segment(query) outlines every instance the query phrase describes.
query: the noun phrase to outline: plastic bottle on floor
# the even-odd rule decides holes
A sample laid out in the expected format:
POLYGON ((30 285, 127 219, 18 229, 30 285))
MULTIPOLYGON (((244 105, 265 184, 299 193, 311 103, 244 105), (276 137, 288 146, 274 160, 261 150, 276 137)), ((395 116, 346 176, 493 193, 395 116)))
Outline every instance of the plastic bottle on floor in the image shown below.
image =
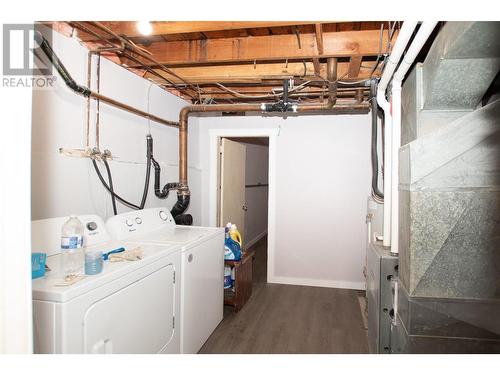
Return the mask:
POLYGON ((233 284, 231 276, 232 272, 231 267, 229 266, 225 266, 224 269, 224 289, 228 289, 232 288, 233 284))

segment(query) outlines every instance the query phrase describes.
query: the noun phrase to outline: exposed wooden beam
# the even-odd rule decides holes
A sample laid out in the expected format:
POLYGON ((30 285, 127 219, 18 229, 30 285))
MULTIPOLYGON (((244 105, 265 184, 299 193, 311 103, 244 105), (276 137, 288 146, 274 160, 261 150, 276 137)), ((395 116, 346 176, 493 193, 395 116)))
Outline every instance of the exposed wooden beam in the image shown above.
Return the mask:
POLYGON ((324 50, 323 45, 323 34, 322 27, 321 23, 316 23, 315 25, 315 29, 316 41, 318 53, 319 55, 323 55, 324 50))
POLYGON ((317 77, 320 77, 321 75, 321 68, 319 60, 319 58, 313 58, 314 75, 317 77))
POLYGON ((359 74, 362 60, 362 56, 356 55, 357 56, 352 56, 350 59, 348 71, 348 78, 357 78, 359 74))
MULTIPOLYGON (((186 80, 193 83, 199 84, 222 83, 260 83, 266 80, 274 79, 279 80, 295 77, 313 78, 316 76, 315 72, 314 63, 310 62, 302 63, 294 63, 255 64, 255 68, 253 64, 226 65, 195 67, 179 67, 170 69, 175 73, 186 80)), ((338 62, 338 77, 348 75, 349 62, 338 62)), ((366 62, 366 69, 363 68, 357 78, 368 78, 374 63, 372 62, 366 62)), ((182 83, 180 80, 165 73, 159 69, 155 69, 156 72, 166 77, 170 80, 176 83, 182 83)), ((326 68, 325 64, 319 64, 319 76, 326 79, 326 68)), ((153 78, 152 74, 149 73, 144 76, 148 78, 153 78)))
MULTIPOLYGON (((317 22, 309 21, 159 21, 157 22, 152 22, 153 30, 151 35, 169 35, 190 33, 203 32, 210 32, 232 30, 277 27, 314 24, 317 22)), ((110 21, 101 23, 116 33, 125 35, 128 37, 139 37, 143 36, 137 29, 136 22, 125 21, 110 21)), ((86 35, 82 35, 84 41, 93 39, 86 35)))
MULTIPOLYGON (((169 66, 182 65, 212 64, 229 63, 239 63, 243 62, 303 59, 311 59, 318 56, 315 34, 301 34, 301 49, 297 48, 296 35, 286 34, 284 35, 261 36, 242 38, 229 38, 183 41, 155 42, 146 47, 158 61, 169 66)), ((354 31, 323 33, 324 53, 323 57, 349 57, 354 54, 362 56, 375 56, 379 51, 379 30, 367 30, 365 31, 354 31)), ((382 45, 387 45, 387 33, 383 34, 382 45)))

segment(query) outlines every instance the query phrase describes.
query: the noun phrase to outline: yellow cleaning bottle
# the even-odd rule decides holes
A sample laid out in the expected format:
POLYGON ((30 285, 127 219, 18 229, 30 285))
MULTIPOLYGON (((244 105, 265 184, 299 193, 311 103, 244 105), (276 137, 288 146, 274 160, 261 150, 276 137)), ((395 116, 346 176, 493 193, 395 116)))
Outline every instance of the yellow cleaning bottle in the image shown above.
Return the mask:
POLYGON ((229 232, 230 237, 239 244, 241 249, 243 249, 242 244, 242 238, 240 233, 238 230, 236 225, 234 224, 233 223, 230 227, 229 232))

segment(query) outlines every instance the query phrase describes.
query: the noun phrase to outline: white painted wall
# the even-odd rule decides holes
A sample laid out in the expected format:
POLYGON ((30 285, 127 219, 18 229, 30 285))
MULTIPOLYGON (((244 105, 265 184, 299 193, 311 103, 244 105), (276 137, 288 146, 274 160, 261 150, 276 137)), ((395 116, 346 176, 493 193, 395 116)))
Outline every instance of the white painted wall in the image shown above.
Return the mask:
MULTIPOLYGON (((268 225, 268 186, 260 187, 247 187, 245 190, 245 201, 248 208, 245 219, 245 246, 250 247, 267 233, 268 225)), ((248 143, 244 143, 246 147, 246 170, 245 185, 268 184, 269 146, 257 145, 248 143)))
MULTIPOLYGON (((98 214, 105 219, 113 214, 110 196, 101 185, 89 159, 72 158, 59 155, 59 148, 83 148, 85 144, 85 129, 86 99, 75 94, 66 87, 59 75, 55 90, 33 92, 32 182, 32 218, 37 219, 76 214, 98 214)), ((136 204, 140 203, 145 175, 147 120, 101 103, 100 132, 100 150, 109 149, 115 158, 110 164, 115 189, 118 194, 136 204)), ((101 59, 101 94, 146 111, 149 82, 105 59, 101 59)), ((154 139, 154 155, 162 168, 162 188, 164 183, 178 181, 178 129, 151 122, 151 133, 154 139)), ((75 40, 54 32, 52 37, 54 50, 78 83, 86 84, 86 72, 87 50, 75 40)), ((198 118, 190 119, 189 140, 189 168, 188 172, 192 194, 191 205, 188 212, 194 215, 194 223, 199 225, 201 208, 200 195, 200 176, 197 125, 198 118)), ((166 119, 177 120, 179 111, 187 102, 155 86, 151 86, 149 112, 166 119)), ((152 169, 148 199, 145 207, 162 206, 172 207, 176 199, 176 191, 172 192, 167 200, 161 200, 155 197, 153 189, 154 173, 152 169)), ((119 213, 131 210, 117 202, 119 213)), ((93 115, 91 123, 92 135, 95 119, 93 115)), ((95 139, 91 137, 91 147, 95 139)))
MULTIPOLYGON (((0 86, 0 97, 2 120, 2 134, 0 138, 0 174, 1 178, 0 189, 0 354, 29 354, 33 353, 31 282, 31 236, 30 213, 30 150, 31 128, 31 89, 24 87, 6 87, 0 86)), ((11 54, 23 57, 24 50, 22 44, 13 42, 11 46, 11 54)), ((6 53, 3 47, 3 28, 0 28, 0 50, 6 53)))
MULTIPOLYGON (((189 181, 192 194, 190 211, 198 225, 210 225, 216 221, 211 217, 210 174, 209 129, 260 128, 276 129, 279 135, 276 139, 276 221, 273 281, 297 284, 363 288, 364 241, 366 202, 370 189, 370 115, 345 115, 341 116, 304 116, 287 118, 251 116, 240 117, 191 117, 189 121, 189 181)), ((71 92, 60 79, 54 91, 36 91, 33 96, 32 193, 32 219, 67 215, 71 213, 94 213, 106 218, 112 214, 110 199, 96 177, 89 160, 63 157, 58 154, 58 148, 82 148, 84 143, 85 100, 71 92)), ((148 131, 147 120, 101 104, 101 149, 109 148, 117 159, 111 163, 116 191, 137 203, 140 199, 145 166, 145 137, 148 131)), ((104 94, 146 111, 148 82, 103 58, 100 90, 104 94)), ((178 153, 177 130, 151 122, 151 132, 155 140, 155 156, 164 169, 162 182, 178 180, 178 153)), ((76 80, 81 83, 86 81, 86 50, 74 40, 54 33, 53 47, 76 80)), ((184 101, 153 86, 150 95, 150 111, 159 116, 175 120, 184 101)), ((150 189, 147 206, 172 205, 175 199, 175 193, 166 201, 157 200, 150 189)))
POLYGON ((364 289, 364 281, 362 273, 365 255, 365 232, 366 199, 370 192, 370 116, 363 115, 313 116, 300 116, 283 119, 279 117, 242 116, 236 117, 200 117, 199 147, 202 172, 202 224, 208 224, 215 221, 215 204, 211 203, 210 186, 210 132, 223 133, 222 129, 276 129, 277 133, 275 149, 275 216, 274 269, 270 270, 272 282, 308 285, 364 289))

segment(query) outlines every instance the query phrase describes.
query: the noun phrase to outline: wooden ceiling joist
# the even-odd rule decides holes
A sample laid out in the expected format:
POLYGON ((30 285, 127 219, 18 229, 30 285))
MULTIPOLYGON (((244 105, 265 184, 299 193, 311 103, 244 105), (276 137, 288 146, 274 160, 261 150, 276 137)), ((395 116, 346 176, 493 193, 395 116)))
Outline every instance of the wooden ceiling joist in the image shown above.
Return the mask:
POLYGON ((362 58, 362 56, 357 55, 350 57, 350 60, 348 70, 348 78, 357 78, 359 74, 361 66, 362 58))
MULTIPOLYGON (((305 79, 313 79, 318 76, 313 62, 300 63, 295 62, 291 63, 265 63, 251 64, 229 65, 206 66, 200 67, 179 67, 170 69, 176 74, 191 82, 195 82, 199 84, 220 83, 249 83, 251 82, 260 83, 265 80, 272 79, 280 80, 295 77, 301 77, 305 79)), ((368 78, 375 62, 365 62, 362 70, 358 65, 358 73, 355 77, 359 79, 368 78)), ((347 77, 349 73, 350 62, 339 62, 337 68, 338 77, 347 77)), ((159 69, 154 69, 157 73, 178 84, 183 82, 159 69)), ((326 64, 319 64, 317 69, 319 69, 319 76, 326 80, 326 64)), ((147 73, 144 77, 152 78, 153 74, 147 73)))
POLYGON ((318 53, 319 55, 323 55, 324 51, 323 44, 323 34, 322 27, 321 23, 316 23, 315 26, 315 31, 316 41, 318 53))
MULTIPOLYGON (((286 27, 298 25, 313 25, 317 22, 305 21, 165 21, 163 22, 152 22, 152 31, 151 36, 162 35, 171 35, 180 34, 214 32, 249 29, 265 28, 286 27)), ((126 35, 130 38, 139 37, 144 37, 138 30, 135 22, 128 22, 111 21, 107 22, 100 22, 114 32, 120 35, 126 35)), ((85 41, 96 39, 87 35, 81 34, 82 40, 85 41)))
POLYGON ((327 73, 327 58, 338 57, 337 76, 340 83, 337 89, 338 102, 351 103, 363 100, 358 94, 368 97, 369 89, 362 80, 380 76, 381 60, 380 55, 388 53, 398 36, 397 30, 389 42, 387 32, 380 33, 381 25, 391 26, 386 21, 355 22, 293 21, 172 21, 152 22, 153 30, 152 35, 146 36, 140 34, 135 21, 91 22, 68 21, 49 23, 52 28, 68 36, 80 39, 87 48, 93 49, 118 43, 119 38, 128 39, 126 51, 103 54, 102 56, 155 83, 173 94, 191 101, 209 103, 273 102, 280 99, 284 80, 293 79, 295 87, 290 89, 290 98, 305 103, 324 102, 328 96, 327 73), (378 69, 374 69, 375 60, 379 61, 378 69), (143 51, 151 53, 151 58, 147 58, 143 51))
MULTIPOLYGON (((241 38, 227 38, 200 40, 161 42, 153 43, 145 48, 154 55, 156 60, 168 66, 207 64, 236 63, 259 61, 310 59, 319 57, 315 34, 301 34, 301 49, 297 48, 297 36, 289 34, 281 35, 264 36, 241 38)), ((376 56, 379 52, 379 31, 372 30, 355 31, 323 33, 323 57, 349 57, 354 54, 362 56, 376 56)), ((382 45, 387 45, 387 35, 385 32, 382 39, 382 45)))

